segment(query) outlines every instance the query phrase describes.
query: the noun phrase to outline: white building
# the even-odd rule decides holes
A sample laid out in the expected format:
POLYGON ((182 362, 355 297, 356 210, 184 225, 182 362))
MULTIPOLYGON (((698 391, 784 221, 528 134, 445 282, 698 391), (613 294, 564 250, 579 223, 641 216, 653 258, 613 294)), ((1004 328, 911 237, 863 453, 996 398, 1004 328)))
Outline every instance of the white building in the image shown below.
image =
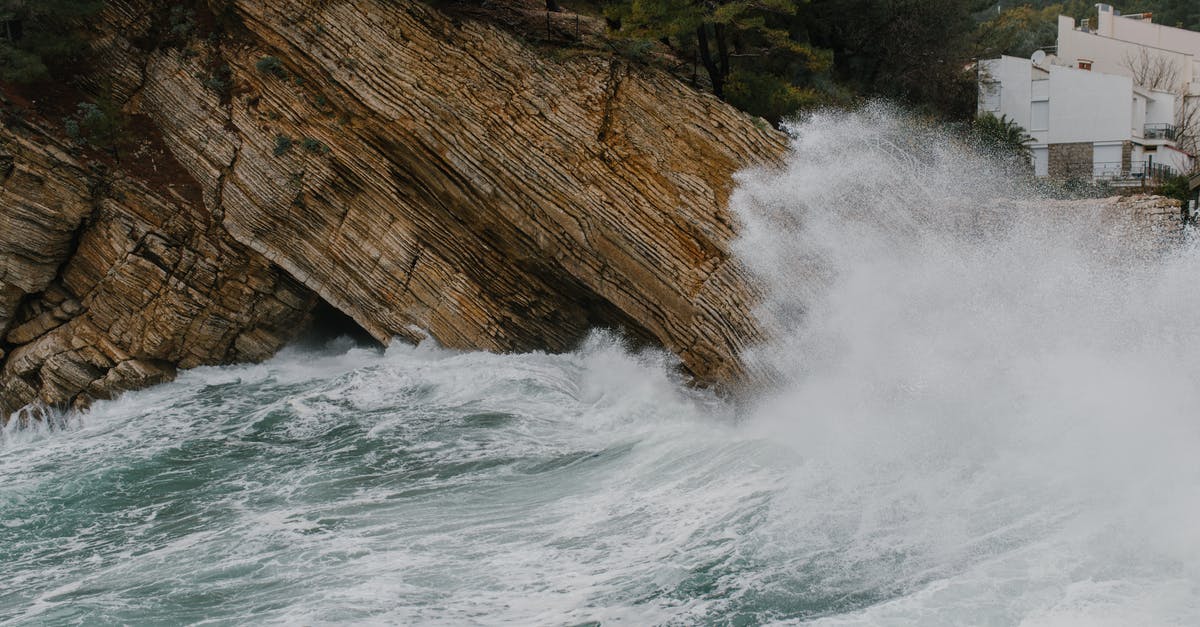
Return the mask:
POLYGON ((1121 15, 1108 4, 1098 4, 1098 22, 1093 29, 1087 21, 1078 26, 1072 17, 1060 16, 1058 22, 1058 43, 1057 56, 1064 64, 1105 73, 1132 77, 1149 87, 1179 94, 1200 95, 1200 32, 1158 25, 1152 22, 1152 14, 1121 15))
POLYGON ((989 112, 1015 121, 1031 134, 1035 173, 1063 178, 1088 176, 1129 181, 1143 180, 1147 176, 1171 172, 1184 173, 1192 171, 1195 158, 1180 148, 1180 122, 1186 119, 1193 91, 1200 89, 1200 33, 1154 25, 1146 16, 1119 16, 1107 5, 1100 5, 1100 21, 1095 31, 1087 24, 1077 27, 1071 17, 1060 17, 1058 55, 1035 54, 1033 60, 1008 57, 980 62, 980 113, 989 112))

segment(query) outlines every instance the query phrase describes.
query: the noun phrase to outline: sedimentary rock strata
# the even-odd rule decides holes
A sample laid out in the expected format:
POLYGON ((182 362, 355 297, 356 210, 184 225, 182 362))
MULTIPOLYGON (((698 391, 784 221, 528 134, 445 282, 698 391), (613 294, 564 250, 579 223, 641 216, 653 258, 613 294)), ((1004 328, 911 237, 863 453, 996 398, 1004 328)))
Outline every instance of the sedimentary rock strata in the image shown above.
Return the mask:
POLYGON ((10 130, 0 133, 0 147, 14 165, 0 183, 0 329, 3 333, 3 364, 0 370, 0 417, 36 400, 48 406, 68 407, 171 378, 177 368, 268 358, 291 337, 317 299, 309 290, 228 236, 203 207, 179 195, 163 195, 134 180, 102 171, 89 171, 48 135, 10 130))
POLYGON ((429 336, 450 347, 493 350, 570 349, 590 327, 609 326, 669 349, 702 381, 729 381, 739 378, 738 349, 759 339, 749 309, 755 297, 744 272, 725 250, 735 228, 724 206, 737 170, 778 160, 786 149, 782 134, 662 72, 595 49, 557 56, 480 21, 454 19, 419 2, 371 0, 210 3, 222 27, 169 45, 154 43, 158 6, 142 0, 113 0, 96 26, 97 54, 109 61, 86 79, 153 121, 192 193, 165 196, 117 173, 107 176, 105 193, 97 193, 92 173, 47 139, 11 136, 17 172, 6 181, 2 219, 13 224, 3 232, 0 317, 7 332, 0 402, 7 411, 33 399, 61 406, 168 377, 173 368, 263 358, 279 347, 317 297, 329 302, 383 342, 429 336))
MULTIPOLYGON (((784 135, 658 69, 588 45, 547 50, 483 21, 452 16, 414 0, 217 0, 197 4, 191 31, 166 25, 167 8, 149 0, 112 0, 93 27, 96 63, 81 82, 148 122, 165 151, 138 172, 117 163, 102 167, 45 123, 11 124, 0 132, 0 418, 30 402, 65 407, 167 379, 179 368, 267 358, 293 336, 321 300, 346 314, 381 342, 432 337, 448 347, 499 351, 571 349, 591 327, 612 327, 673 352, 698 381, 732 383, 745 376, 738 353, 762 338, 751 312, 757 294, 745 271, 727 250, 736 228, 725 204, 739 169, 777 164, 787 150, 784 135)), ((571 20, 555 15, 559 36, 571 20)))

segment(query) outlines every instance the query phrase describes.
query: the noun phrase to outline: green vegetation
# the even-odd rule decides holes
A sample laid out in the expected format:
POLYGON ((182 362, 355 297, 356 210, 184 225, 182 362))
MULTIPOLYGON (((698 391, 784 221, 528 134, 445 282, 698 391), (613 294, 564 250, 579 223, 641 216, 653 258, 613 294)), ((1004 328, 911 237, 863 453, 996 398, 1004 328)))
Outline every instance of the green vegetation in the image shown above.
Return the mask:
MULTIPOLYGON (((661 44, 699 69, 698 77, 713 93, 740 108, 775 123, 796 112, 820 106, 850 104, 862 98, 884 97, 902 101, 924 112, 965 122, 974 117, 976 90, 972 60, 1006 54, 1025 56, 1056 41, 1058 14, 1095 19, 1094 0, 613 0, 603 3, 605 16, 620 39, 616 49, 634 60, 645 60, 652 44, 661 44)), ((1195 0, 1118 0, 1113 5, 1124 13, 1153 11, 1157 23, 1200 29, 1200 3, 1195 0)))
POLYGON ((256 62, 255 66, 258 71, 267 74, 272 75, 280 79, 288 79, 288 72, 280 60, 276 57, 267 55, 261 58, 256 62))
POLYGON ((324 155, 330 152, 330 148, 322 142, 316 139, 309 137, 304 137, 301 142, 301 147, 308 152, 312 154, 324 155))
POLYGON ((606 5, 605 13, 618 34, 630 39, 662 42, 678 56, 701 66, 713 93, 749 112, 775 122, 792 113, 825 104, 848 104, 859 96, 885 96, 963 117, 973 108, 974 80, 965 69, 977 0, 719 0, 703 2, 688 0, 620 0, 606 5))
POLYGON ((1072 14, 1062 4, 1054 4, 1038 9, 1026 4, 998 12, 993 18, 979 24, 975 37, 974 55, 982 59, 995 58, 1001 55, 1028 57, 1035 51, 1044 47, 1054 45, 1057 37, 1057 19, 1060 14, 1072 14))
POLYGON ((1177 175, 1165 179, 1161 183, 1156 191, 1160 195, 1179 200, 1186 207, 1188 202, 1192 197, 1189 185, 1189 177, 1185 175, 1177 175))
POLYGON ((63 120, 65 134, 74 141, 97 148, 114 151, 125 130, 125 119, 119 108, 111 103, 103 101, 99 103, 83 102, 78 104, 76 112, 63 120))
POLYGON ((273 150, 273 154, 276 158, 282 156, 290 150, 294 143, 291 137, 281 135, 276 135, 275 142, 273 150))
POLYGON ((621 23, 620 33, 635 40, 660 40, 683 58, 695 57, 702 64, 714 93, 753 113, 775 119, 810 100, 804 90, 789 78, 825 72, 831 63, 830 55, 793 36, 789 28, 796 19, 798 3, 793 0, 727 0, 715 2, 692 2, 688 0, 633 0, 610 4, 605 11, 610 20, 621 23))
POLYGON ((224 98, 228 96, 232 83, 232 71, 228 64, 221 63, 211 70, 210 74, 203 78, 205 87, 219 94, 224 98))
POLYGON ((986 149, 998 155, 1018 158, 1024 163, 1028 163, 1031 157, 1031 150, 1028 145, 1035 140, 1019 124, 1005 116, 997 117, 989 112, 981 115, 975 120, 974 131, 981 145, 986 149))
POLYGON ((175 5, 170 8, 168 15, 168 21, 169 35, 172 39, 181 40, 185 40, 193 35, 196 29, 196 16, 194 11, 182 5, 175 5))
POLYGON ((56 69, 68 68, 83 56, 85 40, 81 33, 82 20, 97 13, 103 6, 103 0, 0 0, 0 80, 23 83, 49 79, 56 69))
MULTIPOLYGON (((325 155, 329 153, 331 149, 323 142, 311 137, 304 137, 299 140, 299 146, 305 151, 310 154, 319 155, 325 155)), ((273 151, 274 157, 280 157, 289 152, 296 144, 296 140, 288 136, 280 134, 276 136, 273 151)))

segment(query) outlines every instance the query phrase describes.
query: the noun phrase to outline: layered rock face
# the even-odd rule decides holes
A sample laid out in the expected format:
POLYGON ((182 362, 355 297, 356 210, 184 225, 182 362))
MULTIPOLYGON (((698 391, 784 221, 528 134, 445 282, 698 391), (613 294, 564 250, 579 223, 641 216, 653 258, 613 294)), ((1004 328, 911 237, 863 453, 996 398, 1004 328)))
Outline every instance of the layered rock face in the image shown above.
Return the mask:
POLYGON ((311 292, 253 252, 232 240, 202 206, 179 195, 165 195, 129 178, 85 169, 51 137, 31 131, 0 131, 0 147, 6 167, 0 171, 0 331, 6 352, 0 372, 0 418, 33 401, 56 407, 81 406, 90 400, 172 378, 176 368, 268 358, 289 338, 316 301, 311 292))
POLYGON ((671 351, 699 382, 737 383, 745 374, 737 355, 762 337, 751 313, 757 294, 746 272, 727 252, 736 227, 725 207, 737 170, 779 163, 787 149, 783 135, 661 72, 594 49, 541 50, 488 23, 455 18, 414 0, 210 0, 195 17, 202 30, 164 38, 166 8, 150 0, 112 0, 94 27, 97 64, 85 81, 151 122, 170 154, 151 166, 177 172, 169 186, 97 167, 37 124, 0 128, 0 422, 28 403, 67 408, 172 377, 178 368, 265 359, 293 337, 317 302, 326 301, 382 342, 431 336, 447 347, 498 351, 571 349, 591 327, 612 327, 671 351))
POLYGON ((735 228, 724 206, 738 169, 779 161, 786 148, 784 136, 664 73, 595 51, 556 55, 479 21, 459 21, 416 1, 213 0, 210 13, 224 25, 221 35, 150 47, 162 8, 147 0, 113 0, 97 25, 97 54, 106 60, 90 80, 153 121, 196 194, 166 194, 119 175, 95 176, 47 138, 6 132, 14 166, 3 180, 0 243, 0 330, 5 331, 0 406, 4 414, 32 400, 62 406, 167 378, 175 368, 265 358, 286 341, 318 297, 345 313, 382 342, 431 336, 448 347, 493 350, 570 349, 590 327, 611 326, 671 350, 698 380, 731 382, 743 375, 736 354, 760 335, 749 312, 755 296, 745 271, 726 252, 735 228))

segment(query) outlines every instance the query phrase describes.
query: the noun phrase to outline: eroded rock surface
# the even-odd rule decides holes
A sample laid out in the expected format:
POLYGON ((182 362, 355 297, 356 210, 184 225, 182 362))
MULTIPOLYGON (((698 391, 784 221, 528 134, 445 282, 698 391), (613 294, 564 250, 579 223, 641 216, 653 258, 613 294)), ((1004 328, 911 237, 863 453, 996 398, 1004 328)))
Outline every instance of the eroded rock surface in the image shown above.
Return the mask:
POLYGON ((86 169, 49 135, 11 129, 0 131, 0 149, 13 166, 0 181, 0 327, 3 332, 3 364, 0 370, 0 416, 5 417, 32 401, 55 407, 80 406, 96 398, 170 379, 178 368, 267 358, 290 339, 317 300, 309 290, 228 236, 203 207, 178 195, 165 195, 129 178, 86 169))
POLYGON ((448 347, 496 350, 568 349, 594 325, 615 325, 654 340, 679 355, 688 370, 707 381, 735 377, 737 349, 758 337, 748 313, 748 281, 724 250, 734 231, 724 207, 734 171, 778 158, 786 148, 782 136, 709 96, 690 89, 661 72, 639 69, 613 57, 551 58, 487 24, 454 21, 417 2, 348 1, 316 4, 299 0, 272 3, 238 2, 234 6, 258 45, 221 51, 237 85, 227 121, 210 113, 217 101, 173 53, 153 55, 139 103, 161 126, 182 161, 221 204, 222 223, 237 240, 268 257, 384 341, 422 328, 448 347), (279 59, 281 71, 262 71, 257 65, 266 57, 279 59), (276 157, 282 137, 293 146, 276 157))
POLYGON ((17 167, 4 186, 2 261, 0 321, 6 334, 0 409, 9 411, 31 399, 62 406, 169 377, 174 368, 264 358, 278 348, 318 296, 340 310, 381 341, 431 336, 448 347, 502 351, 571 348, 594 326, 617 327, 678 354, 685 367, 702 381, 735 381, 742 373, 736 353, 760 337, 749 311, 755 296, 744 271, 726 252, 735 228, 724 206, 737 170, 778 161, 786 149, 782 134, 666 74, 593 49, 555 56, 484 22, 456 19, 415 1, 353 0, 213 1, 203 23, 220 27, 181 42, 155 43, 163 9, 148 0, 113 0, 97 22, 97 55, 107 60, 87 81, 116 95, 128 111, 152 119, 199 201, 162 194, 116 174, 98 194, 94 175, 46 138, 8 137, 17 167))
POLYGON ((84 82, 115 97, 127 111, 150 119, 181 175, 168 187, 85 166, 52 136, 29 128, 0 130, 0 419, 30 401, 66 407, 170 378, 178 368, 267 358, 292 336, 319 299, 342 311, 381 342, 431 336, 448 347, 499 351, 571 349, 593 326, 615 327, 672 351, 699 381, 735 383, 745 375, 737 355, 762 337, 751 313, 757 294, 745 270, 727 252, 736 227, 725 205, 738 170, 779 163, 786 150, 785 136, 667 74, 598 49, 546 50, 481 21, 453 17, 414 0, 212 0, 199 6, 195 33, 163 37, 167 6, 148 0, 112 0, 95 24, 97 65, 84 82))

